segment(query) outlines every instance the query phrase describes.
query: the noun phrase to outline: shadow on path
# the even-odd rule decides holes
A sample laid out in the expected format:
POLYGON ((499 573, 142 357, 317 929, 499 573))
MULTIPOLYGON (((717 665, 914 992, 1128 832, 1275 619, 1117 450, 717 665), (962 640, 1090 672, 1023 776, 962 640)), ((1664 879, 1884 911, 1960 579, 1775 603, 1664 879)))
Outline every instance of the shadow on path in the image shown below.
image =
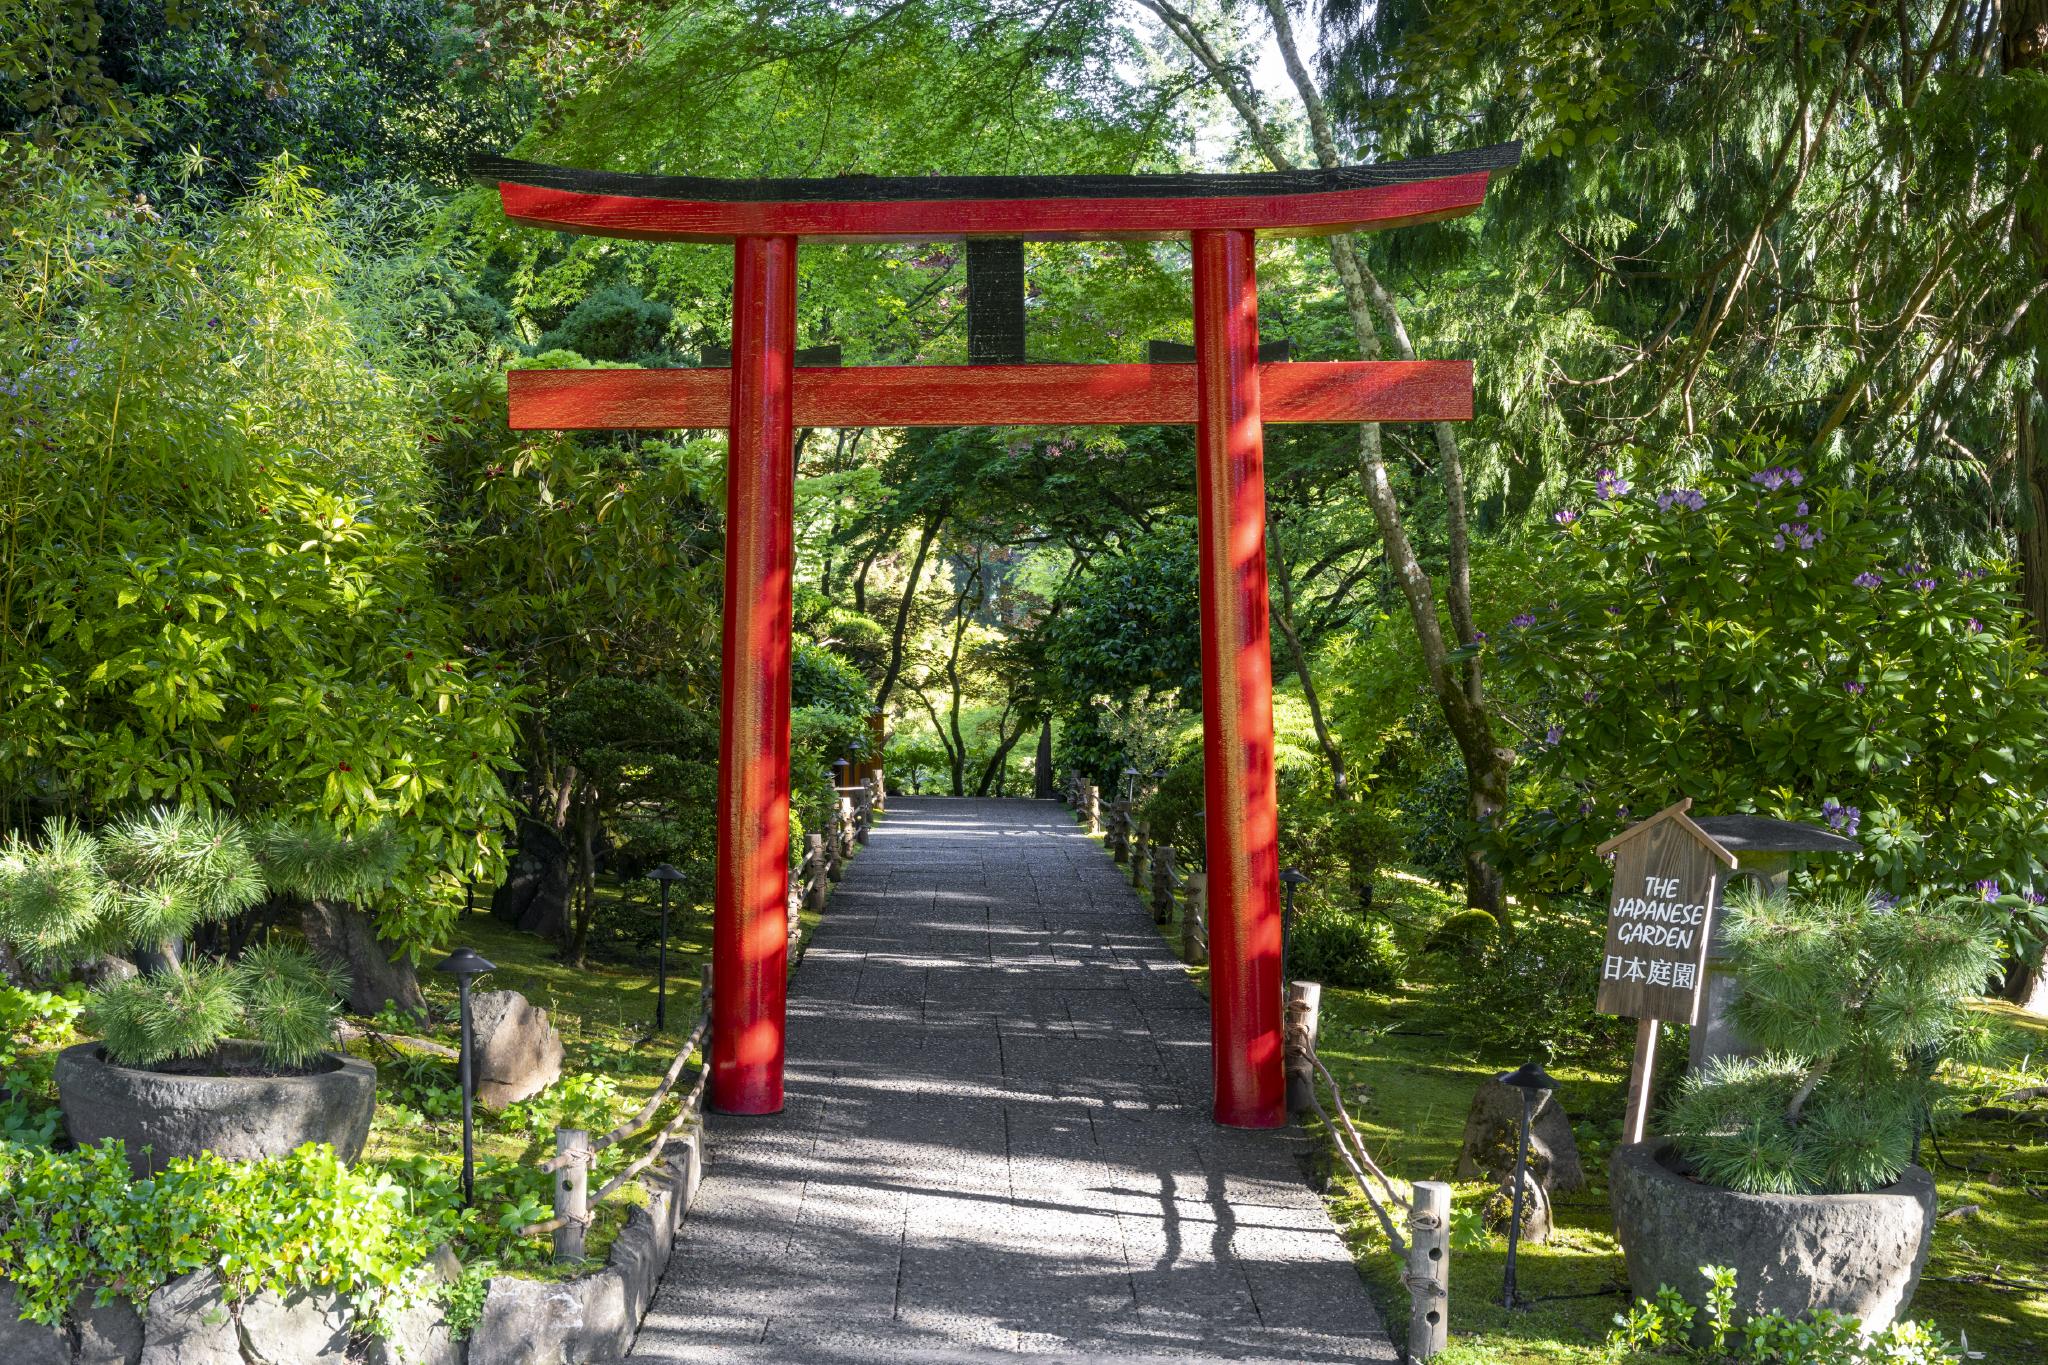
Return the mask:
POLYGON ((837 890, 790 993, 786 1110, 770 1118, 711 1117, 706 1180, 630 1360, 656 1363, 1094 1360, 1394 1361, 1396 1353, 1320 1200, 1301 1180, 1299 1131, 1245 1133, 1211 1123, 1207 1006, 1108 857, 1052 802, 897 798, 837 890))

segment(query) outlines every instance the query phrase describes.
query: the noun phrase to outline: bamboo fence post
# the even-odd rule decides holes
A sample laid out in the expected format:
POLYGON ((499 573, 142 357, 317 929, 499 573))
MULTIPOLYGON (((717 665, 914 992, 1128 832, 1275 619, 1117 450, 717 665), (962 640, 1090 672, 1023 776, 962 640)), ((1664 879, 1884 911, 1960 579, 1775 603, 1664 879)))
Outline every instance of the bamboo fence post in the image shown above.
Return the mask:
POLYGON ((1290 1112, 1298 1115, 1313 1109, 1315 1076, 1310 1056, 1316 1045, 1319 1033, 1320 984, 1312 981, 1289 982, 1285 1024, 1287 1043, 1285 1055, 1286 1103, 1290 1112))
POLYGON ((1097 788, 1091 783, 1084 784, 1083 799, 1089 835, 1099 835, 1103 833, 1099 794, 1097 788))
POLYGON ((1166 843, 1153 852, 1151 876, 1151 905, 1153 920, 1158 926, 1172 923, 1174 908, 1174 859, 1172 846, 1166 843))
POLYGON ((1111 804, 1108 831, 1109 850, 1115 863, 1120 865, 1126 863, 1130 855, 1129 830, 1129 804, 1120 800, 1111 804))
POLYGON ((803 887, 807 906, 814 911, 821 911, 824 906, 827 892, 826 859, 823 836, 815 832, 806 835, 806 855, 803 866, 803 887))
POLYGON ((1130 872, 1133 886, 1141 889, 1145 886, 1151 855, 1149 821, 1140 820, 1136 823, 1130 866, 1130 872))
POLYGON ((552 1233, 554 1254, 557 1261, 579 1261, 584 1259, 588 1221, 589 1134, 586 1130, 563 1128, 557 1130, 555 1148, 557 1160, 564 1163, 556 1173, 553 1206, 558 1225, 552 1233))
POLYGON ((1206 946, 1203 940, 1203 929, 1206 913, 1206 873, 1194 872, 1187 877, 1183 913, 1181 943, 1183 960, 1194 966, 1206 961, 1206 946))
POLYGON ((1412 1299, 1409 1329, 1409 1360, 1418 1362, 1432 1359, 1446 1347, 1449 1287, 1451 1185, 1436 1181, 1416 1181, 1413 1186, 1413 1201, 1409 1219, 1408 1269, 1405 1278, 1412 1299))
POLYGON ((854 798, 856 812, 855 841, 864 847, 868 843, 870 821, 871 801, 871 793, 864 785, 854 798))

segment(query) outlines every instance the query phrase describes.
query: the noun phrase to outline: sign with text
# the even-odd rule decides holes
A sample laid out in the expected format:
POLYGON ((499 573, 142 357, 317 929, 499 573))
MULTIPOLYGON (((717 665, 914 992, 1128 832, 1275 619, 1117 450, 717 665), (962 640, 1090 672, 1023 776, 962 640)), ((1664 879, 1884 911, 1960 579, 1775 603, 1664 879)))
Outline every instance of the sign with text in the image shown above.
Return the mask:
POLYGON ((1600 850, 1615 855, 1614 882, 1596 1007, 1600 1012, 1646 1020, 1694 1021, 1698 1010, 1709 936, 1725 872, 1734 866, 1734 857, 1684 815, 1688 801, 1658 814, 1614 838, 1600 850))

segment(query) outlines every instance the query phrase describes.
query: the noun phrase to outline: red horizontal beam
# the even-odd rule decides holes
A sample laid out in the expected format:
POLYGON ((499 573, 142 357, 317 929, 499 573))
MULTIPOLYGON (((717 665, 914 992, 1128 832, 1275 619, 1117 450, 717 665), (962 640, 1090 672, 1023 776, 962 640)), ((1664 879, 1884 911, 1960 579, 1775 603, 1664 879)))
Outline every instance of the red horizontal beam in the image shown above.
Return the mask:
POLYGON ((849 241, 921 241, 983 236, 1034 239, 1151 239, 1177 237, 1198 229, 1244 229, 1272 235, 1294 236, 1397 227, 1455 217, 1475 210, 1484 200, 1490 173, 1475 171, 1441 178, 1333 191, 1266 195, 1218 195, 1177 198, 1035 198, 1029 199, 735 202, 626 196, 498 182, 505 214, 514 221, 561 230, 614 237, 672 241, 725 242, 747 235, 781 235, 849 241))
MULTIPOLYGON (((1193 424, 1197 413, 1195 365, 1115 365, 942 366, 799 368, 795 371, 795 424, 804 427, 1010 426, 1193 424)), ((730 370, 729 369, 519 370, 510 372, 510 426, 516 430, 723 429, 727 426, 731 387, 730 370)), ((1312 423, 1468 420, 1472 417, 1472 364, 1467 360, 1402 362, 1296 362, 1260 364, 1263 418, 1266 423, 1312 423)))

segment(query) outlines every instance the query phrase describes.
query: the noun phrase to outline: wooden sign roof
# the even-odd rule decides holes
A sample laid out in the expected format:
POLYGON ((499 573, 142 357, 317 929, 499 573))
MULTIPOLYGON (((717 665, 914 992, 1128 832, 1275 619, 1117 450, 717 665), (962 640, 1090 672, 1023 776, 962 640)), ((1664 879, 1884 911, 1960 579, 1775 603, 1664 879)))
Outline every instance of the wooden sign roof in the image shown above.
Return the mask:
POLYGON ((1625 845, 1644 836, 1665 822, 1674 822, 1729 868, 1734 869, 1739 866, 1738 855, 1687 815, 1693 798, 1687 797, 1619 833, 1597 847, 1596 854, 1605 857, 1613 854, 1625 845))

